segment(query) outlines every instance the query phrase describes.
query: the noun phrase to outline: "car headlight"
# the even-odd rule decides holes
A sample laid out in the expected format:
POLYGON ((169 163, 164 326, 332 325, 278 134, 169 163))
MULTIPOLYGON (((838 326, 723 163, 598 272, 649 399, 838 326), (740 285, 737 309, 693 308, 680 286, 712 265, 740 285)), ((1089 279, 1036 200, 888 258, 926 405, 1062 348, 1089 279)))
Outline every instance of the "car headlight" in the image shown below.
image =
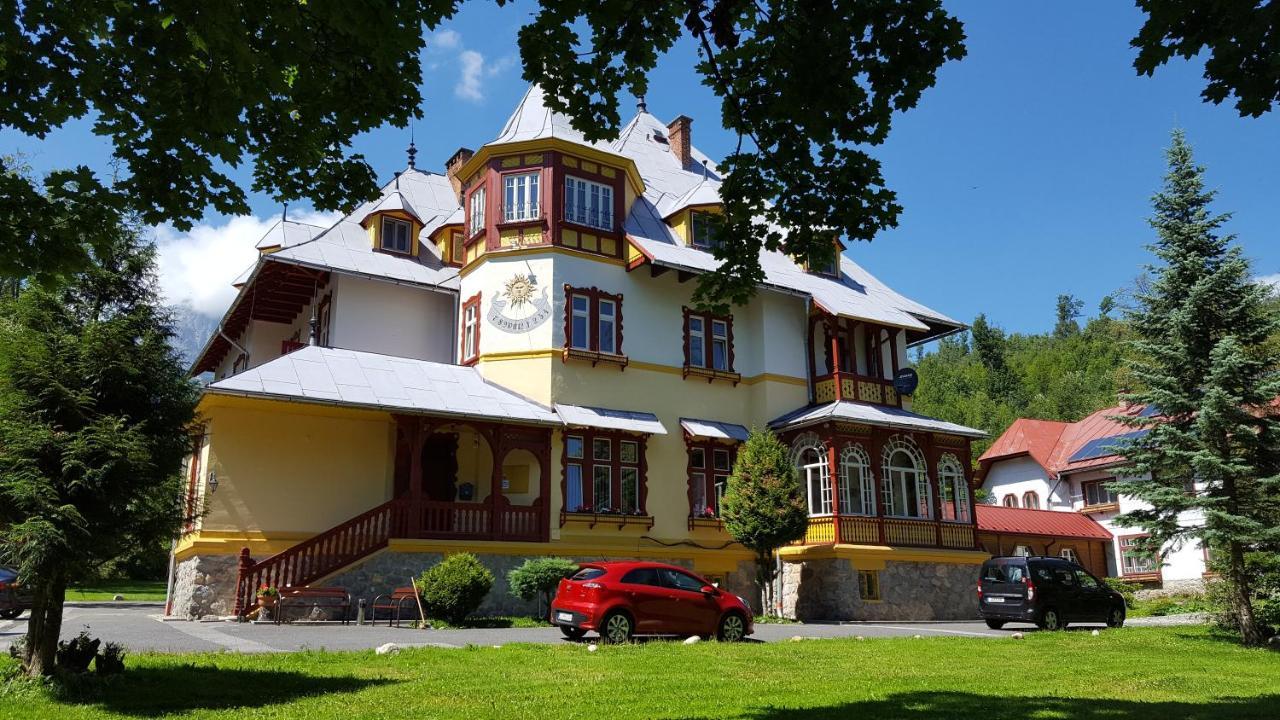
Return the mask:
POLYGON ((749 602, 746 599, 739 595, 734 595, 745 607, 750 608, 751 606, 749 602))

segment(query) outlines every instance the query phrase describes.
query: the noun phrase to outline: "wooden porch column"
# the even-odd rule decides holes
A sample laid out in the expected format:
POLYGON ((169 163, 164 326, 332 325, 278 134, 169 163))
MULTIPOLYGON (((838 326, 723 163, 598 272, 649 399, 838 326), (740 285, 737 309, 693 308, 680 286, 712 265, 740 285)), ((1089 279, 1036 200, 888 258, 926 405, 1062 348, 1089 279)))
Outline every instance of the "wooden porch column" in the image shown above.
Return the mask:
POLYGON ((501 427, 488 429, 485 434, 490 446, 493 462, 490 494, 488 500, 490 512, 490 537, 494 540, 500 539, 502 535, 503 523, 500 514, 504 503, 499 502, 502 498, 502 463, 505 458, 505 443, 501 427))
POLYGON ((936 526, 936 547, 942 547, 942 503, 938 473, 939 454, 932 433, 924 433, 923 438, 923 447, 926 466, 925 470, 932 497, 930 511, 936 526))
POLYGON ((814 345, 815 337, 815 327, 817 320, 817 316, 810 316, 807 320, 806 347, 806 354, 808 362, 810 395, 809 400, 811 403, 816 401, 816 384, 815 380, 817 376, 814 345))
POLYGON ((417 538, 421 532, 422 506, 422 451, 425 443, 426 431, 422 418, 418 417, 410 421, 410 433, 411 441, 410 446, 409 497, 408 519, 406 525, 406 534, 411 538, 417 538))
POLYGON ((824 438, 827 449, 827 461, 829 478, 833 497, 833 537, 835 545, 841 544, 842 540, 840 517, 840 497, 839 468, 837 464, 837 438, 834 431, 829 429, 824 438))
POLYGON ((873 430, 870 443, 871 467, 874 492, 873 492, 879 539, 880 545, 886 545, 885 516, 885 509, 883 505, 883 495, 884 481, 882 462, 884 439, 884 433, 879 430, 873 430))
POLYGON ((832 317, 824 320, 824 328, 828 335, 829 351, 831 358, 832 373, 835 401, 843 401, 843 396, 841 376, 841 357, 839 343, 839 318, 832 317))
POLYGON ((554 438, 554 431, 550 427, 545 431, 544 448, 537 454, 541 470, 540 475, 539 496, 545 511, 540 517, 540 536, 543 542, 550 542, 551 512, 551 481, 550 460, 554 438))

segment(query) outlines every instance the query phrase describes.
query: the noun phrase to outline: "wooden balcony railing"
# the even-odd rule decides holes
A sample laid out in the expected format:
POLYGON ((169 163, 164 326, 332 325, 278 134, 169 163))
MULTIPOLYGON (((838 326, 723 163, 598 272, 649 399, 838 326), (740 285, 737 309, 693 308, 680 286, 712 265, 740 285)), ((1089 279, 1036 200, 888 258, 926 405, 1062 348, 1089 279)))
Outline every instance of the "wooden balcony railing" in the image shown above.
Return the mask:
POLYGON ((839 526, 839 543, 846 544, 884 545, 907 547, 930 547, 967 550, 976 548, 976 536, 973 524, 918 519, 859 516, 810 516, 805 537, 792 545, 813 545, 834 544, 837 540, 836 531, 837 521, 839 526))
POLYGON ((820 403, 833 402, 839 400, 862 402, 897 407, 901 407, 901 400, 895 388, 892 380, 868 377, 846 372, 836 372, 831 374, 816 377, 814 387, 815 402, 820 403))

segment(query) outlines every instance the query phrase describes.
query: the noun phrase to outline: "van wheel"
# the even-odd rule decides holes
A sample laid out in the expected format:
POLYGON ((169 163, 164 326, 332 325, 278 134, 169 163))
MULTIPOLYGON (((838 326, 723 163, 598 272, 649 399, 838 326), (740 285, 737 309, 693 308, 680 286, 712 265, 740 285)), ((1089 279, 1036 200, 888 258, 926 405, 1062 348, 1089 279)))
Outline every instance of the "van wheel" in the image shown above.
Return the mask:
POLYGON ((570 626, 564 626, 560 626, 560 630, 565 637, 570 640, 579 640, 584 636, 586 631, 584 629, 570 626))
POLYGON ((633 632, 633 624, 631 619, 626 613, 619 611, 613 611, 603 619, 601 635, 604 642, 612 644, 626 643, 631 640, 633 632))
POLYGON ((722 642, 737 642, 742 640, 745 636, 745 621, 741 615, 735 612, 732 612, 725 615, 720 622, 717 634, 717 639, 722 642))
POLYGON ((995 630, 1002 629, 1005 625, 1005 621, 989 619, 985 621, 988 628, 995 630))
POLYGON ((0 619, 9 620, 19 617, 24 610, 20 608, 14 608, 8 610, 0 611, 0 619))
POLYGON ((1108 616, 1106 624, 1108 628, 1119 628, 1123 626, 1126 618, 1126 611, 1123 605, 1112 608, 1108 616))
POLYGON ((1049 608, 1043 611, 1041 618, 1037 625, 1041 630, 1052 631, 1056 631, 1064 629, 1066 625, 1056 609, 1049 608))

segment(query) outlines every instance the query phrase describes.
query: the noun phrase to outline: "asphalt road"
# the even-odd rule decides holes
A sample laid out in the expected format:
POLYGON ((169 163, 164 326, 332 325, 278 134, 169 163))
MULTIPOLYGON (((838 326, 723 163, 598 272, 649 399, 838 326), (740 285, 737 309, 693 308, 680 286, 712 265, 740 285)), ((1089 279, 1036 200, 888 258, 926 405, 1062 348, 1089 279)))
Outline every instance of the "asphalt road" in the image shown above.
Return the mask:
MULTIPOLYGON (((510 643, 566 643, 557 628, 425 630, 380 626, 302 625, 281 625, 161 620, 159 606, 126 606, 106 604, 65 608, 63 637, 70 637, 87 628, 93 636, 120 643, 134 651, 187 652, 280 652, 306 649, 363 650, 391 642, 404 646, 463 647, 467 645, 498 645, 510 643)), ((915 636, 934 637, 1006 637, 1017 631, 1035 631, 1030 625, 1011 625, 1000 631, 988 629, 983 622, 978 621, 929 623, 891 622, 791 624, 757 624, 752 640, 768 642, 784 641, 796 636, 814 638, 915 636)), ((14 621, 0 621, 0 651, 26 632, 26 615, 14 621)))

